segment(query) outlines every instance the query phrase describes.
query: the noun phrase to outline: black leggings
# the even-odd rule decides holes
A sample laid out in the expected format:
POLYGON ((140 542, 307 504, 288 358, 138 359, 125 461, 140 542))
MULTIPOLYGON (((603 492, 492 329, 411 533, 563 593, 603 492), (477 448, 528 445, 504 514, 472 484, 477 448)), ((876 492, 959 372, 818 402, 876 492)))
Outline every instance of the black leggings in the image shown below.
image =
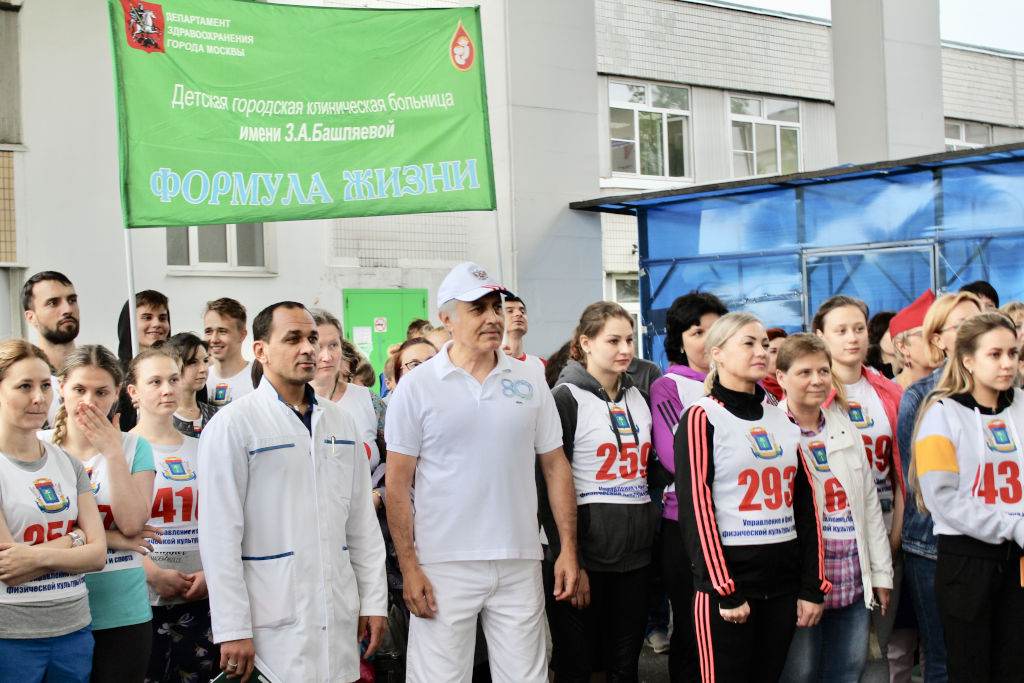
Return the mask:
POLYGON ((590 584, 591 600, 589 607, 579 611, 567 601, 548 603, 548 614, 554 655, 552 664, 556 683, 587 683, 593 671, 605 671, 608 683, 635 683, 638 679, 638 661, 642 648, 647 619, 647 607, 650 567, 626 572, 587 572, 590 584))
POLYGON ((151 620, 139 624, 93 631, 95 643, 90 683, 141 683, 145 678, 149 662, 152 643, 151 620))
POLYGON ((783 669, 795 628, 797 600, 796 593, 769 599, 748 599, 750 614, 744 624, 728 623, 720 615, 718 597, 697 590, 694 598, 693 615, 703 681, 718 683, 777 683, 783 669))
POLYGON ((670 644, 669 663, 670 682, 675 683, 697 683, 700 679, 700 670, 692 616, 692 606, 694 590, 693 576, 689 558, 684 548, 680 527, 678 521, 662 518, 662 544, 661 553, 663 582, 671 604, 673 619, 673 627, 670 644))

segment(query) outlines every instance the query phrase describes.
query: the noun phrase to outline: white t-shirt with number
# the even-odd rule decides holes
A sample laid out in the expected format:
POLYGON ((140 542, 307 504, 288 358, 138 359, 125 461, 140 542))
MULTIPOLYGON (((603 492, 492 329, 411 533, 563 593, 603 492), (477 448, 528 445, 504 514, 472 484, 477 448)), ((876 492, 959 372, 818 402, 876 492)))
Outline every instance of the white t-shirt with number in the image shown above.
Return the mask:
POLYGON ((745 420, 732 414, 717 401, 709 396, 698 400, 694 405, 703 407, 713 428, 714 477, 712 493, 716 520, 723 545, 764 545, 797 539, 793 507, 793 499, 798 468, 799 429, 791 422, 783 411, 773 406, 764 406, 761 419, 745 420))
POLYGON ((870 464, 880 503, 887 532, 892 531, 893 517, 894 493, 890 464, 892 460, 894 432, 885 412, 883 403, 868 380, 862 376, 855 384, 845 385, 848 401, 848 414, 851 421, 858 430, 863 440, 866 456, 870 464))
POLYGON ((216 373, 214 365, 210 365, 206 384, 208 396, 208 402, 212 405, 220 407, 225 405, 238 398, 254 391, 251 374, 253 361, 249 361, 240 372, 230 378, 220 378, 216 373))
MULTIPOLYGON (((0 510, 15 542, 35 545, 66 535, 75 526, 78 515, 78 471, 67 452, 48 443, 43 443, 44 455, 39 467, 27 468, 13 462, 5 455, 0 455, 0 510)), ((70 574, 54 571, 16 586, 8 586, 0 580, 0 604, 19 604, 68 599, 87 594, 83 574, 70 574)))
POLYGON ((818 503, 823 504, 821 528, 825 541, 856 541, 856 532, 851 508, 848 501, 846 492, 831 470, 827 455, 828 432, 826 427, 819 434, 812 436, 801 436, 801 447, 808 457, 804 461, 812 464, 811 474, 815 481, 823 487, 825 500, 818 503))
POLYGON ((629 387, 619 402, 606 402, 591 392, 572 384, 564 384, 577 402, 577 419, 573 450, 572 468, 578 505, 593 503, 646 503, 650 501, 647 478, 647 471, 651 449, 651 413, 641 393, 634 387, 629 387))
MULTIPOLYGON (((198 541, 198 439, 185 437, 181 446, 152 445, 156 470, 151 518, 147 524, 161 528, 162 534, 160 541, 152 541, 153 551, 149 557, 157 566, 190 574, 202 570, 198 541)), ((184 602, 180 597, 170 601, 160 598, 150 586, 150 600, 152 605, 163 605, 184 602)))

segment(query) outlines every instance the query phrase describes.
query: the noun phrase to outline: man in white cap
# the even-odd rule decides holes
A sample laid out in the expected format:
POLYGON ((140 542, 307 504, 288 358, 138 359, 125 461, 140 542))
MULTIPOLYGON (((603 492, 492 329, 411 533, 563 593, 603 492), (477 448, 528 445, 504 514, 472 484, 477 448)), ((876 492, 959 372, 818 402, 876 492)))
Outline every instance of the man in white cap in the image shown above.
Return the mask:
POLYGON ((501 294, 510 294, 479 265, 464 262, 450 272, 438 290, 439 317, 453 337, 435 356, 401 378, 389 406, 385 435, 388 446, 388 519, 404 580, 404 598, 412 614, 407 661, 408 682, 470 681, 478 613, 487 641, 492 680, 498 683, 541 683, 547 680, 541 557, 537 518, 536 466, 543 474, 562 545, 555 567, 554 597, 562 601, 574 595, 577 578, 575 499, 571 470, 561 448, 561 424, 542 372, 535 365, 513 361, 500 350, 504 325, 501 294), (409 489, 414 477, 416 485, 414 513, 409 489))

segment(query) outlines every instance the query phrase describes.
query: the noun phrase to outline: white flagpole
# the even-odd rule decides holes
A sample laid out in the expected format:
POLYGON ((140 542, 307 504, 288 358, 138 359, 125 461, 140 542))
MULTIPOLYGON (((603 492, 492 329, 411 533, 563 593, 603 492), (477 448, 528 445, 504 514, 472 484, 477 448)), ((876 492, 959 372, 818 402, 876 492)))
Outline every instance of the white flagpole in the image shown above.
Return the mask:
POLYGON ((127 272, 127 280, 129 293, 128 298, 128 306, 132 345, 132 356, 137 355, 139 347, 136 312, 135 289, 131 229, 124 228, 125 242, 125 249, 127 272))

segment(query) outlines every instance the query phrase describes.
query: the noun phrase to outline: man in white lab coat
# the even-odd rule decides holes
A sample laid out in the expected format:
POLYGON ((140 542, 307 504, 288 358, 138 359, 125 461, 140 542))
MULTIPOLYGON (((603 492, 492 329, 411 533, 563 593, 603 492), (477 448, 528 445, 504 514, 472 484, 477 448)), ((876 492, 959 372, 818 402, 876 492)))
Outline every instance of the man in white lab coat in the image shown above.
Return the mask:
POLYGON ((317 327, 302 304, 282 301, 263 310, 253 322, 254 354, 263 367, 263 378, 256 390, 224 407, 204 429, 199 446, 199 480, 202 511, 199 520, 200 548, 210 596, 214 641, 221 644, 221 667, 232 678, 247 680, 255 664, 272 682, 349 682, 359 679, 359 640, 369 627, 368 657, 378 646, 386 625, 385 549, 372 502, 368 465, 352 419, 334 403, 317 400, 308 383, 314 376, 318 351, 317 327))

